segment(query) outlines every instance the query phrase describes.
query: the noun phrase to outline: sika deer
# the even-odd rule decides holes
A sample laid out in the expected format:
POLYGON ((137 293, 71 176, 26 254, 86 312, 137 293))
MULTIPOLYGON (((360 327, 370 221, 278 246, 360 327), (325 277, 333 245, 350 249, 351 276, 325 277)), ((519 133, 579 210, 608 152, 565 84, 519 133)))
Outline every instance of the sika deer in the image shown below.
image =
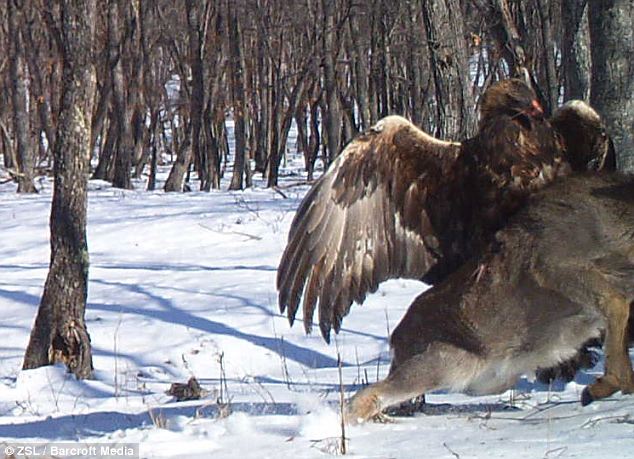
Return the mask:
POLYGON ((380 414, 383 409, 430 391, 441 389, 477 394, 497 393, 510 388, 521 375, 557 365, 573 356, 586 341, 605 333, 604 347, 606 359, 605 374, 583 390, 582 405, 606 397, 620 390, 624 393, 634 392, 634 375, 628 353, 627 330, 630 308, 634 301, 634 179, 614 174, 573 175, 536 194, 525 208, 513 217, 482 256, 467 263, 441 283, 420 295, 413 303, 391 337, 393 361, 387 378, 360 391, 350 400, 347 409, 349 422, 363 421, 380 414))

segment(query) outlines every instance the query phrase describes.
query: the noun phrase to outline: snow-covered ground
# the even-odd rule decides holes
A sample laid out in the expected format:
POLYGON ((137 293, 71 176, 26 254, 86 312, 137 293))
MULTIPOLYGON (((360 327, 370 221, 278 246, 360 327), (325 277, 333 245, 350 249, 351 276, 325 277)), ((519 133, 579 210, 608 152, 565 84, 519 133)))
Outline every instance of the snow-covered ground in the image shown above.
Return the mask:
MULTIPOLYGON (((301 322, 291 329, 276 305, 275 273, 294 211, 307 188, 299 175, 286 175, 280 192, 260 187, 242 192, 213 191, 169 194, 154 192, 116 190, 101 182, 90 182, 88 236, 91 260, 87 320, 94 353, 95 379, 77 382, 59 366, 21 372, 22 359, 47 273, 49 257, 48 220, 51 195, 50 180, 42 181, 42 192, 36 196, 15 195, 13 183, 0 186, 0 447, 21 442, 140 443, 140 457, 205 458, 322 458, 338 452, 340 432, 338 412, 339 387, 338 354, 342 360, 342 383, 348 397, 364 380, 374 381, 387 373, 389 362, 388 336, 413 298, 425 287, 421 283, 398 280, 387 282, 361 306, 355 306, 344 322, 344 330, 327 346, 318 333, 305 336, 301 322), (193 375, 210 394, 203 400, 176 403, 165 391, 175 382, 185 382, 193 375)), ((473 397, 457 394, 429 394, 430 412, 384 424, 371 423, 346 429, 348 455, 366 458, 538 458, 543 457, 634 458, 634 397, 618 395, 582 408, 578 402, 581 389, 602 369, 600 364, 594 371, 579 375, 576 382, 551 388, 522 380, 515 390, 497 396, 473 397)))

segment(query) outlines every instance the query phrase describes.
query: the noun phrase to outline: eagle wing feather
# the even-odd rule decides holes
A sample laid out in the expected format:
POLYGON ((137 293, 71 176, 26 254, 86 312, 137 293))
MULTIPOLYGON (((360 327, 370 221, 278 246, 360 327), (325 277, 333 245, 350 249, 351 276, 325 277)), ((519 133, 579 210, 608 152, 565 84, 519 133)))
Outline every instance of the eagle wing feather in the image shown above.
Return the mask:
POLYGON ((466 183, 461 180, 468 168, 459 143, 440 141, 428 135, 403 118, 392 116, 382 120, 366 134, 351 142, 309 192, 300 205, 292 224, 287 247, 282 256, 278 271, 277 281, 280 308, 293 323, 303 295, 303 317, 306 331, 310 331, 315 310, 319 309, 319 323, 322 334, 328 342, 330 330, 339 331, 342 319, 348 312, 353 302, 360 303, 385 280, 398 277, 420 279, 445 256, 439 243, 447 229, 445 220, 432 221, 430 214, 433 207, 460 206, 460 199, 452 203, 440 202, 450 196, 464 196, 460 189, 466 183))

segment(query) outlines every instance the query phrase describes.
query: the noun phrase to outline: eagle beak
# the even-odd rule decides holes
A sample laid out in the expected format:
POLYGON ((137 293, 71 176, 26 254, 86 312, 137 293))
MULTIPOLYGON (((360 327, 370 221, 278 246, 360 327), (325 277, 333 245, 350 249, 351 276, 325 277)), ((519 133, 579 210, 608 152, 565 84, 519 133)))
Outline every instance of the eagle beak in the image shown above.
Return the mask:
POLYGON ((539 102, 535 99, 531 100, 531 105, 529 113, 532 117, 539 118, 543 117, 544 113, 543 109, 539 102))

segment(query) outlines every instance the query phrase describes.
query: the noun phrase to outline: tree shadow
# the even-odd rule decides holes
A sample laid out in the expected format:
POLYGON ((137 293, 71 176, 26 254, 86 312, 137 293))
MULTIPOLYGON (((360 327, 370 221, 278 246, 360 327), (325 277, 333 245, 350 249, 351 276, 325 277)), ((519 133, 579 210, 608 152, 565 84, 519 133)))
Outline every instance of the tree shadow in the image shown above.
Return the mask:
POLYGON ((89 308, 93 310, 99 310, 117 313, 134 314, 201 331, 214 335, 232 336, 268 350, 277 354, 281 357, 291 360, 313 369, 322 368, 331 368, 337 366, 337 360, 311 349, 299 346, 281 338, 246 333, 221 323, 197 316, 173 306, 168 299, 158 299, 165 310, 151 310, 128 306, 102 303, 90 303, 89 308))
MULTIPOLYGON (((0 438, 24 439, 31 438, 54 440, 81 440, 85 441, 87 437, 102 437, 119 430, 155 427, 159 419, 165 420, 169 429, 169 419, 179 416, 191 418, 216 418, 225 415, 225 409, 215 404, 209 404, 199 401, 194 402, 188 402, 169 404, 154 408, 138 413, 128 413, 116 411, 106 411, 84 414, 74 414, 0 426, 0 438)), ((253 416, 278 415, 294 415, 299 414, 295 405, 290 403, 231 403, 228 407, 231 413, 241 412, 253 416)))

